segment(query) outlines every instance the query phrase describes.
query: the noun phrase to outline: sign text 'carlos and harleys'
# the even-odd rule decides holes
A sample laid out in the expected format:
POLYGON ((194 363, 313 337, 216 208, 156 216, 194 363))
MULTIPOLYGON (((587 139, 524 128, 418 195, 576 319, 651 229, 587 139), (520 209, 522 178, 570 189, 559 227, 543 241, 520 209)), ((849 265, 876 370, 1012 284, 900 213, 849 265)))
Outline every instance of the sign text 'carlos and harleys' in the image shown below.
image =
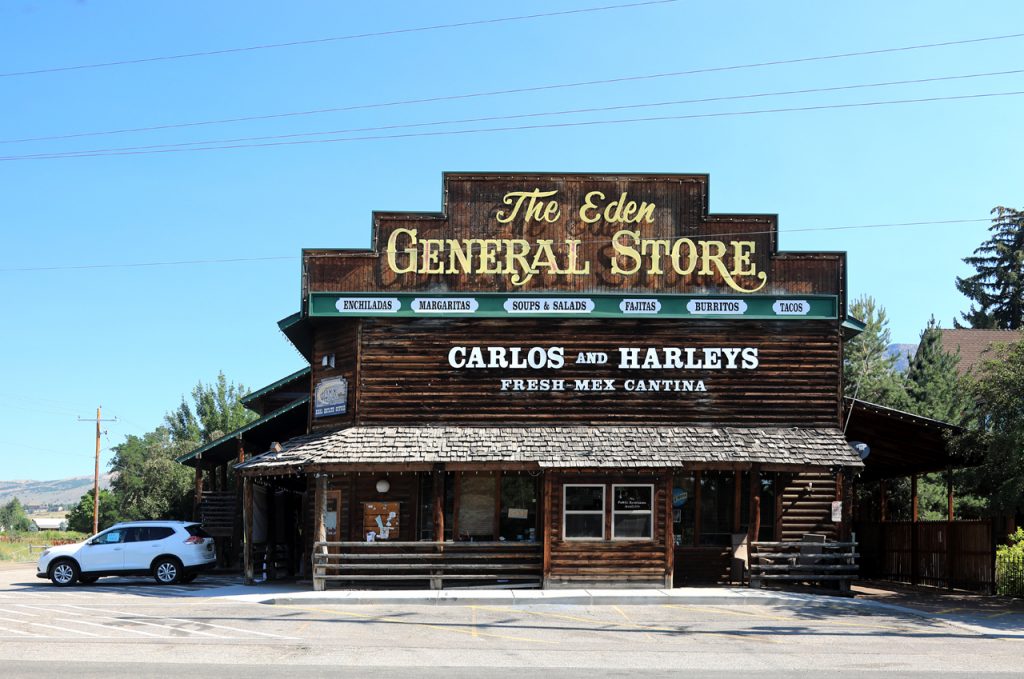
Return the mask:
MULTIPOLYGON (((604 366, 617 362, 618 370, 679 370, 696 371, 755 370, 759 364, 757 347, 620 347, 611 352, 583 351, 568 360, 575 366, 604 366)), ((705 379, 681 378, 592 378, 577 378, 541 377, 521 378, 499 377, 501 391, 604 391, 707 392, 705 379)), ((454 346, 448 351, 449 367, 459 370, 562 370, 566 365, 565 347, 454 346)))
MULTIPOLYGON (((700 279, 718 277, 734 291, 756 293, 767 284, 767 276, 752 259, 756 251, 755 240, 720 240, 705 238, 650 238, 643 235, 642 226, 654 223, 657 206, 652 202, 630 200, 627 191, 610 200, 599 190, 586 193, 582 205, 572 208, 574 219, 585 225, 601 222, 620 227, 608 240, 608 262, 593 262, 582 259, 581 239, 473 238, 422 238, 416 228, 397 228, 390 233, 386 248, 386 263, 393 274, 444 275, 504 275, 514 287, 525 285, 536 275, 587 276, 593 274, 592 267, 607 266, 611 275, 632 276, 642 273, 649 276, 675 275, 700 279)), ((495 219, 502 225, 552 224, 562 219, 564 207, 557 197, 557 191, 534 189, 506 192, 502 201, 506 208, 496 212, 495 219)))

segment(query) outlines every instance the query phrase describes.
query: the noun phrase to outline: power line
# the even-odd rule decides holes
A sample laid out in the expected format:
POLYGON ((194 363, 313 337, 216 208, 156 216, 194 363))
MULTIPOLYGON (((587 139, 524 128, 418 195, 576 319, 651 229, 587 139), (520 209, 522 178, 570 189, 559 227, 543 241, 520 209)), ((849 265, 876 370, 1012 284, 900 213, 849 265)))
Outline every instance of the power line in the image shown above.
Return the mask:
POLYGON ((894 47, 871 50, 722 66, 594 80, 582 81, 450 95, 446 95, 307 110, 196 121, 150 126, 0 140, 0 144, 20 143, 100 136, 214 125, 362 110, 517 94, 677 77, 709 73, 857 57, 1020 38, 1024 37, 1024 33, 1012 34, 943 42, 894 47))
POLYGON ((116 151, 106 152, 66 152, 46 155, 0 156, 0 161, 46 160, 114 156, 143 155, 200 151, 229 150, 244 148, 261 148, 329 143, 336 143, 466 135, 516 131, 617 125, 648 122, 657 122, 813 111, 844 109, 991 98, 1023 95, 1024 91, 1003 92, 942 96, 910 99, 888 100, 740 111, 733 111, 678 115, 670 115, 603 120, 576 121, 570 122, 426 132, 411 132, 389 135, 370 135, 324 139, 316 139, 229 144, 183 148, 162 148, 151 150, 116 151))
MULTIPOLYGON (((120 268, 131 268, 157 266, 184 265, 206 263, 234 263, 276 260, 299 260, 299 256, 280 256, 278 257, 228 258, 130 263, 112 263, 88 265, 50 266, 0 269, 0 273, 120 268)), ((991 218, 985 218, 919 221, 894 223, 885 223, 821 227, 812 227, 772 230, 749 231, 714 234, 703 234, 703 237, 765 235, 775 233, 781 236, 789 233, 804 232, 889 228, 912 226, 961 224, 971 223, 990 222, 991 218)), ((310 258, 333 257, 332 253, 323 255, 307 255, 310 258)), ((597 243, 606 241, 592 240, 579 240, 578 243, 597 243)))
POLYGON ((0 77, 23 76, 156 62, 283 48, 381 37, 484 25, 488 25, 553 17, 608 11, 674 3, 679 0, 647 0, 640 2, 619 4, 516 16, 449 23, 426 26, 303 40, 177 54, 106 62, 0 73, 0 77))
POLYGON ((125 151, 172 148, 253 141, 259 141, 389 130, 417 128, 435 126, 532 118, 660 107, 679 105, 818 93, 957 80, 1008 75, 1024 73, 1024 68, 1014 70, 870 83, 770 92, 619 105, 603 107, 595 107, 446 120, 311 132, 283 134, 137 146, 117 147, 61 152, 46 152, 4 157, 0 155, 0 160, 7 159, 53 158, 125 151))

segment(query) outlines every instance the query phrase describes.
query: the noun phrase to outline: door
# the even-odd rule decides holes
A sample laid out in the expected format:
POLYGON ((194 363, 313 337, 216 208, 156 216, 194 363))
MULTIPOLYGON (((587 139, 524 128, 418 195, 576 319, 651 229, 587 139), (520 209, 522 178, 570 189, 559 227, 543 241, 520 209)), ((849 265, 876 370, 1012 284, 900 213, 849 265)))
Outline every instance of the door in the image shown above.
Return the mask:
POLYGON ((79 553, 79 558, 83 572, 102 571, 116 571, 124 569, 125 541, 127 529, 111 529, 100 534, 86 543, 79 553))
MULTIPOLYGON (((326 494, 326 510, 324 518, 324 522, 327 542, 336 542, 344 540, 344 534, 341 528, 341 491, 328 491, 326 494)), ((333 554, 340 553, 340 548, 332 547, 327 550, 333 554)))
POLYGON ((156 556, 169 551, 163 541, 175 534, 174 528, 155 526, 128 528, 124 543, 124 569, 129 570, 148 570, 156 556))

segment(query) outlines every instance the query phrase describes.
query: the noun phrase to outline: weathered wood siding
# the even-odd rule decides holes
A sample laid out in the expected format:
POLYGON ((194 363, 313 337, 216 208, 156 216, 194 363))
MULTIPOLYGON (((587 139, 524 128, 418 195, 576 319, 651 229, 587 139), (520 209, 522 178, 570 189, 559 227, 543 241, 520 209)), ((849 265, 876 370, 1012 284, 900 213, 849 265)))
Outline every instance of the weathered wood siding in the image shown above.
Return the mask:
POLYGON ((666 501, 665 484, 658 473, 589 474, 552 472, 551 495, 550 501, 551 515, 546 527, 550 541, 550 565, 545 577, 546 586, 599 586, 616 587, 639 586, 666 586, 668 562, 666 556, 666 501), (611 514, 609 510, 613 483, 640 484, 654 483, 653 540, 611 540, 611 514), (606 488, 605 540, 563 540, 563 484, 604 484, 606 488))
POLYGON ((328 486, 328 491, 341 491, 341 510, 339 514, 339 532, 343 541, 361 541, 366 539, 362 530, 363 522, 363 502, 399 502, 399 532, 391 534, 390 541, 413 541, 418 539, 416 531, 419 494, 417 476, 413 473, 383 473, 340 474, 331 477, 328 486), (382 479, 388 479, 390 487, 387 493, 379 493, 376 489, 376 482, 382 479))
POLYGON ((445 174, 442 214, 374 212, 371 250, 304 250, 304 296, 311 292, 429 290, 433 292, 456 291, 542 292, 615 292, 734 293, 719 276, 678 275, 669 267, 666 274, 617 275, 609 273, 612 235, 622 229, 639 230, 643 238, 672 239, 682 237, 756 241, 756 249, 750 261, 769 276, 760 294, 837 294, 844 302, 845 253, 777 253, 777 217, 773 215, 708 215, 708 175, 477 175, 445 174), (580 261, 592 262, 591 275, 537 275, 522 285, 515 285, 506 274, 394 274, 381 254, 395 229, 416 229, 420 238, 500 238, 551 239, 556 245, 568 238, 580 241, 580 261), (626 192, 629 199, 656 204, 652 223, 628 224, 600 219, 590 225, 581 220, 578 210, 590 191, 601 191, 609 202, 626 192), (516 219, 503 225, 495 217, 510 208, 501 201, 508 191, 534 190, 556 191, 562 214, 552 223, 516 219))
POLYGON ((314 332, 313 353, 311 363, 311 405, 309 409, 310 425, 311 431, 335 428, 351 424, 355 421, 358 402, 358 354, 360 323, 357 319, 340 319, 320 326, 314 332), (348 380, 349 388, 347 412, 341 415, 322 418, 314 418, 313 402, 316 386, 320 381, 335 377, 343 377, 348 380), (329 354, 335 354, 335 364, 333 368, 323 366, 321 358, 329 354))
MULTIPOLYGON (((837 426, 839 418, 840 338, 836 325, 827 321, 792 322, 784 321, 558 320, 364 319, 362 325, 355 407, 358 424, 464 423, 469 424, 520 423, 646 423, 749 426, 837 426), (752 370, 618 370, 617 347, 682 347, 758 347, 760 367, 752 370), (565 347, 566 366, 560 369, 452 369, 447 360, 452 346, 565 347), (618 378, 620 391, 501 391, 501 378, 595 379, 618 378), (707 392, 629 392, 621 390, 622 379, 704 379, 707 392), (577 353, 585 351, 604 351, 610 354, 609 365, 573 365, 577 353)), ((316 343, 321 351, 333 351, 329 336, 348 343, 351 330, 333 335, 325 331, 316 343)), ((344 418, 329 418, 316 424, 336 427, 344 418)), ((350 329, 352 322, 338 322, 350 329)))
POLYGON ((826 535, 830 539, 838 539, 837 530, 839 525, 831 521, 831 504, 835 499, 835 481, 832 475, 824 472, 805 472, 785 478, 781 473, 779 478, 784 481, 778 500, 781 510, 778 515, 782 518, 778 524, 779 540, 798 540, 804 535, 810 533, 826 535))

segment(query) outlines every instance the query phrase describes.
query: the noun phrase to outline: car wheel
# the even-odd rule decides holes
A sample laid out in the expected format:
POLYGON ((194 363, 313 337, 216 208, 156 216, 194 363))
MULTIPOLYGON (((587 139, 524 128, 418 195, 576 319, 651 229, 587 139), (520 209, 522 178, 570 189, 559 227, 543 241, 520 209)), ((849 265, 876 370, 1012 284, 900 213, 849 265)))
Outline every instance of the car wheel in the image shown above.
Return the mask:
POLYGON ((69 559, 61 559, 49 567, 49 577, 52 583, 57 586, 62 587, 73 586, 78 579, 80 571, 77 564, 73 561, 69 559))
POLYGON ((88 585, 93 584, 98 580, 98 576, 88 576, 80 575, 78 579, 80 583, 88 585))
POLYGON ((182 574, 182 565, 177 559, 170 557, 161 557, 154 562, 152 568, 153 575, 155 579, 159 584, 166 585, 174 584, 178 582, 182 574))
POLYGON ((194 581, 198 577, 198 573, 190 573, 182 576, 180 579, 180 583, 190 583, 194 581))

